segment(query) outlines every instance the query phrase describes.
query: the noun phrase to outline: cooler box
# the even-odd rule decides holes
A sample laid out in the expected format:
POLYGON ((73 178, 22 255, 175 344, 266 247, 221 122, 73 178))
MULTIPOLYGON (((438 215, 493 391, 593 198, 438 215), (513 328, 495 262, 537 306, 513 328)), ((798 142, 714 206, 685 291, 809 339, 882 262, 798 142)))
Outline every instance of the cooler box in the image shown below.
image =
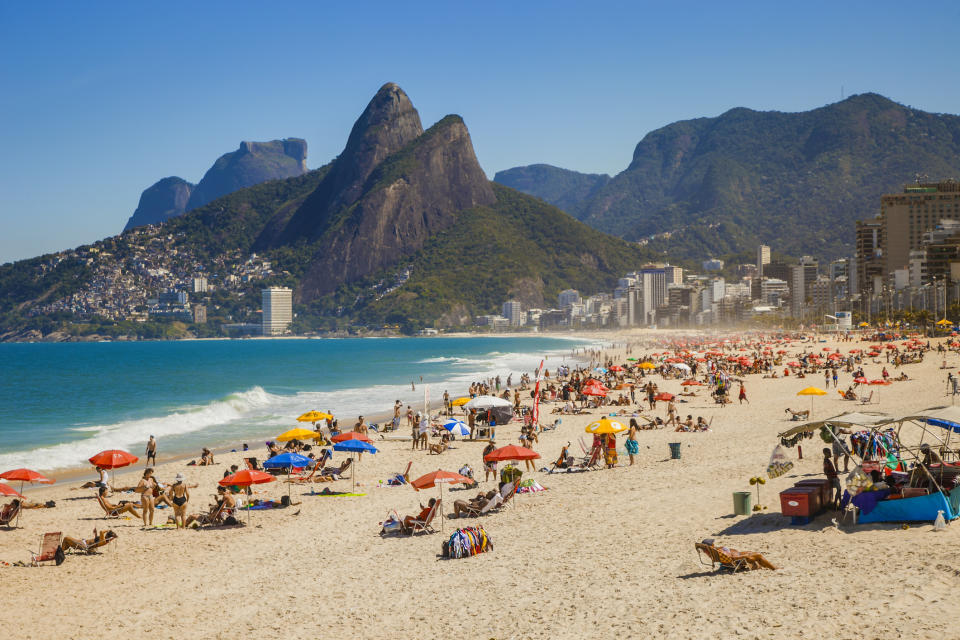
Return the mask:
POLYGON ((796 482, 794 486, 798 487, 805 486, 818 486, 821 490, 821 505, 825 505, 831 503, 832 491, 829 480, 825 478, 814 478, 810 479, 806 479, 796 482))
POLYGON ((786 516, 790 516, 813 517, 819 513, 822 505, 820 488, 813 486, 806 486, 796 487, 780 492, 781 510, 782 514, 786 516))

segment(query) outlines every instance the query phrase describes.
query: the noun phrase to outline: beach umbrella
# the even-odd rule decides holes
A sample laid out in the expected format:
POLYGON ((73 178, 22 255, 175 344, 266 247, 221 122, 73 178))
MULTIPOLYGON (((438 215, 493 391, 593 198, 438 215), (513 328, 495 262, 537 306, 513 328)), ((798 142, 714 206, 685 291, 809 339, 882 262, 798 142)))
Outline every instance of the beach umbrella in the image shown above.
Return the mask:
MULTIPOLYGON (((55 480, 48 478, 37 472, 26 468, 20 468, 0 473, 0 479, 11 481, 20 481, 20 494, 22 494, 24 482, 32 484, 38 483, 43 484, 53 484, 55 480)), ((22 510, 22 504, 20 509, 18 509, 15 527, 19 526, 20 513, 22 510)))
POLYGON ((598 421, 591 423, 585 427, 585 432, 593 434, 603 434, 618 433, 628 429, 629 428, 618 421, 611 420, 607 417, 603 417, 598 421))
POLYGON ((322 420, 333 419, 333 415, 315 410, 312 410, 303 414, 295 419, 299 422, 307 422, 314 423, 322 420))
MULTIPOLYGON (((89 458, 89 462, 95 466, 102 468, 113 470, 134 464, 138 461, 138 457, 123 450, 105 450, 89 458)), ((115 472, 111 476, 111 485, 113 485, 115 480, 115 472)))
MULTIPOLYGON (((293 468, 304 468, 317 463, 312 459, 295 452, 285 452, 272 457, 262 463, 263 468, 288 468, 288 481, 289 481, 293 468)), ((290 496, 291 483, 288 482, 288 493, 290 496)))
POLYGON ((461 397, 451 402, 452 406, 462 406, 470 402, 471 398, 469 397, 461 397))
POLYGON ((512 407, 512 403, 510 401, 494 396, 484 395, 473 398, 463 405, 467 409, 473 409, 484 410, 496 407, 512 407))
POLYGON ((508 445, 503 447, 499 448, 484 456, 484 460, 489 461, 524 460, 539 459, 541 455, 530 449, 516 445, 508 445))
POLYGON ((442 424, 443 428, 454 435, 457 435, 463 437, 470 435, 470 431, 468 425, 461 421, 456 419, 451 419, 442 424))
POLYGON ((580 392, 582 395, 593 396, 605 397, 607 394, 607 389, 600 385, 586 385, 581 388, 580 392))
POLYGON ((318 432, 297 427, 277 436, 276 440, 283 442, 290 441, 296 439, 306 439, 315 438, 318 432))
POLYGON ((23 496, 7 484, 0 483, 0 495, 4 496, 15 497, 23 498, 23 496))
POLYGON ((687 380, 682 381, 681 386, 702 386, 702 383, 694 379, 687 379, 687 380))
POLYGON ((813 397, 818 396, 822 396, 827 395, 827 391, 812 386, 804 389, 800 391, 795 395, 800 396, 811 396, 811 417, 813 412, 813 397))
MULTIPOLYGON (((367 452, 375 454, 379 451, 373 445, 361 440, 353 439, 350 439, 334 444, 333 451, 343 451, 353 453, 360 453, 367 452)), ((356 471, 351 472, 354 493, 356 486, 356 471)))
MULTIPOLYGON (((227 476, 220 480, 218 484, 225 487, 236 486, 247 488, 254 484, 262 484, 275 481, 277 480, 273 475, 257 470, 245 469, 227 476)), ((247 503, 248 519, 248 525, 250 521, 251 504, 247 503)))
POLYGON ((368 443, 372 442, 366 434, 354 431, 346 431, 348 432, 343 432, 331 438, 331 442, 337 443, 349 440, 361 440, 368 443))
POLYGON ((642 362, 637 366, 639 367, 646 370, 651 370, 657 368, 655 367, 657 366, 650 362, 642 362))
MULTIPOLYGON (((437 486, 442 508, 442 486, 445 484, 453 484, 457 483, 468 484, 472 484, 473 480, 458 473, 438 469, 437 471, 429 473, 416 479, 411 482, 411 486, 417 491, 437 486)), ((440 511, 441 519, 441 531, 443 531, 443 511, 441 507, 440 511)))
POLYGON ((655 396, 655 400, 660 401, 670 401, 674 399, 674 395, 667 392, 661 392, 655 396))
POLYGON ((617 372, 624 371, 623 367, 619 365, 614 365, 609 368, 610 372, 611 371, 617 372))

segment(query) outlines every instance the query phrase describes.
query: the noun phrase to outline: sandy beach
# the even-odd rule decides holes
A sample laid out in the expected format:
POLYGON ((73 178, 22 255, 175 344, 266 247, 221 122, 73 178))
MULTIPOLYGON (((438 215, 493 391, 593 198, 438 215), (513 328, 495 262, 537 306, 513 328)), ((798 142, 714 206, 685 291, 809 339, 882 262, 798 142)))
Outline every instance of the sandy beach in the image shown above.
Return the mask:
MULTIPOLYGON (((89 538, 94 527, 114 529, 120 538, 95 556, 69 555, 63 565, 34 568, 0 566, 0 589, 8 608, 6 627, 10 638, 225 638, 242 636, 536 638, 610 637, 881 638, 953 637, 954 592, 960 585, 960 524, 934 534, 930 523, 903 528, 896 524, 833 525, 834 511, 803 527, 780 515, 778 493, 801 477, 822 477, 819 439, 804 441, 804 460, 789 450, 795 468, 761 487, 761 503, 770 508, 750 516, 733 516, 732 492, 751 490, 748 479, 764 473, 778 433, 792 426, 783 409, 810 409, 810 400, 794 394, 807 385, 823 386, 822 374, 804 380, 745 378, 749 404, 715 405, 705 389, 678 410, 713 421, 710 433, 675 433, 672 428, 639 432, 638 462, 630 468, 623 454, 616 469, 573 474, 532 474, 548 491, 518 496, 513 506, 480 518, 443 521, 444 534, 381 538, 379 524, 391 509, 414 515, 436 489, 418 493, 408 486, 378 488, 378 482, 412 464, 411 479, 440 468, 454 471, 467 462, 482 477, 481 442, 459 440, 441 456, 411 450, 408 442, 375 441, 380 453, 365 456, 355 473, 360 497, 300 496, 310 488, 350 491, 351 479, 292 489, 296 507, 251 513, 251 527, 201 530, 145 529, 137 519, 106 520, 90 489, 74 490, 76 483, 62 482, 29 492, 31 500, 56 500, 56 508, 24 511, 20 528, 0 531, 0 561, 26 561, 45 531, 89 538), (693 543, 712 537, 726 546, 762 552, 779 570, 724 574, 699 564, 693 543), (457 527, 482 524, 494 543, 493 552, 458 560, 439 559, 441 542, 457 527), (670 459, 668 442, 682 442, 682 458, 670 459)), ((929 354, 922 363, 903 366, 911 379, 882 388, 870 409, 896 415, 950 402, 940 356, 929 354)), ((225 469, 240 462, 240 454, 224 453, 213 467, 186 467, 181 459, 158 465, 157 476, 166 484, 180 471, 194 484, 189 512, 205 510, 225 469)), ((595 410, 588 415, 564 416, 558 429, 540 434, 538 467, 549 466, 565 443, 587 438, 583 427, 608 412, 595 410)), ((856 408, 833 391, 812 401, 815 419, 856 408)), ((520 422, 497 427, 497 446, 516 443, 520 422)), ((117 472, 116 485, 135 485, 143 469, 143 462, 117 472)), ((278 498, 288 491, 284 482, 256 486, 257 498, 278 498)), ((473 497, 477 490, 444 490, 444 512, 450 514, 454 499, 473 497)), ((809 350, 839 347, 844 353, 865 343, 809 344, 809 350)), ((613 342, 637 341, 650 334, 604 335, 613 342)), ((680 381, 656 379, 662 390, 680 392, 680 381)), ((878 378, 882 365, 867 362, 867 377, 878 378)), ((541 423, 552 421, 554 404, 546 404, 541 423)), ((154 523, 164 522, 171 510, 161 508, 154 523)), ((946 358, 955 373, 960 367, 956 354, 946 358)), ((852 375, 840 373, 839 388, 846 388, 852 375)), ((667 415, 661 402, 650 415, 667 415)), ((634 347, 632 355, 659 350, 634 347)), ((251 450, 263 461, 263 446, 251 450)))

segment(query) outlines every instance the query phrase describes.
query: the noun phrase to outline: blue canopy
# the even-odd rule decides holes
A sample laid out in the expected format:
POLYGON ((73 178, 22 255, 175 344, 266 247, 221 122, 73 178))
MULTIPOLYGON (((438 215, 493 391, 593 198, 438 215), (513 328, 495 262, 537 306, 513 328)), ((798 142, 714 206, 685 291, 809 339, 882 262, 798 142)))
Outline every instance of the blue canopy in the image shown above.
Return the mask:
POLYGON ((333 448, 335 451, 358 452, 362 452, 377 453, 377 449, 373 445, 358 439, 350 439, 335 444, 333 448))
POLYGON ((303 468, 311 466, 315 464, 314 460, 310 458, 294 452, 285 452, 271 458, 262 463, 264 468, 303 468))

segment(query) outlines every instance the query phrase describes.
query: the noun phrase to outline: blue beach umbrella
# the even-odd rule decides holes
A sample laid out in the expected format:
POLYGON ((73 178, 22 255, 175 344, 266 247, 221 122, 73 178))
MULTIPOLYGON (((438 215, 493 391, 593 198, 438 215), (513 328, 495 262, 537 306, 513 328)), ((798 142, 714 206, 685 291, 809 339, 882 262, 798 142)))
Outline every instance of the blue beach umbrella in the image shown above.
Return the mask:
POLYGON ((462 437, 470 435, 469 427, 463 422, 457 419, 451 419, 442 424, 443 428, 451 433, 462 437))
POLYGON ((316 463, 313 459, 294 452, 286 452, 277 455, 261 463, 265 469, 274 468, 286 468, 288 471, 288 495, 290 495, 291 488, 290 477, 293 468, 305 468, 316 463))
MULTIPOLYGON (((361 453, 366 452, 375 454, 379 451, 373 445, 358 439, 350 439, 334 444, 333 451, 341 451, 353 453, 361 453)), ((355 480, 356 478, 356 472, 351 473, 353 484, 354 493, 356 486, 355 480)))

